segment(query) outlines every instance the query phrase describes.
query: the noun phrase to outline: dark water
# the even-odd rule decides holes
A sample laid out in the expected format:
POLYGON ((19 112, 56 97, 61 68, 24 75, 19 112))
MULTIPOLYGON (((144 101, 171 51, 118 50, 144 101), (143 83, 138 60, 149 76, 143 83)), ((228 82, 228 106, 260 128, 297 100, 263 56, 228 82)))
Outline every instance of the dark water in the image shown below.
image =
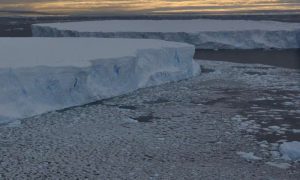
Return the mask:
POLYGON ((279 90, 269 91, 265 91, 258 92, 265 97, 270 97, 267 99, 253 100, 245 103, 241 103, 239 107, 243 107, 243 111, 242 114, 247 117, 254 121, 261 126, 262 129, 256 134, 257 140, 261 141, 265 140, 273 143, 278 141, 284 139, 288 141, 300 141, 300 133, 293 133, 290 129, 300 129, 300 115, 297 107, 299 103, 299 98, 300 96, 299 91, 289 91, 279 90), (272 126, 277 126, 288 129, 288 130, 283 133, 279 133, 275 131, 270 131, 270 129, 264 129, 272 126))
POLYGON ((245 63, 262 64, 275 66, 288 68, 299 69, 300 69, 300 49, 277 50, 217 50, 219 51, 211 50, 200 50, 200 49, 196 51, 195 55, 195 59, 203 59, 219 61, 226 61, 240 63, 245 63))

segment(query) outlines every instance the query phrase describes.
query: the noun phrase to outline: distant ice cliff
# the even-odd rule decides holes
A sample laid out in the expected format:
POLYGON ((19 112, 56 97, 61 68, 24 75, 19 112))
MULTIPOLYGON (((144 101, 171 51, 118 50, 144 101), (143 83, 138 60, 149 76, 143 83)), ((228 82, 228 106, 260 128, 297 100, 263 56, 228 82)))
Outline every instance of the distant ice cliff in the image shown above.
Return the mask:
POLYGON ((296 48, 300 48, 300 23, 287 23, 271 21, 259 21, 237 20, 215 20, 199 19, 197 20, 116 20, 96 21, 74 22, 62 23, 40 24, 33 25, 32 28, 33 36, 60 37, 93 37, 116 38, 160 39, 170 41, 184 42, 192 44, 198 48, 207 49, 267 49, 274 48, 279 49, 296 48))

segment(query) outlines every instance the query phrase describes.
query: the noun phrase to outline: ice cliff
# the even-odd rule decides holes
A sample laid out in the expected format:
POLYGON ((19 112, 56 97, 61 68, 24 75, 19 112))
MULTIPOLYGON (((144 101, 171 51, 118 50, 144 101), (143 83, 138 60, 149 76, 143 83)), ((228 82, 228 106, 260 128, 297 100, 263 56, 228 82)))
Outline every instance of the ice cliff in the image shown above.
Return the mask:
POLYGON ((178 43, 156 40, 110 39, 93 38, 0 38, 0 123, 8 122, 12 119, 28 117, 50 111, 83 104, 110 97, 119 95, 133 91, 140 88, 156 85, 172 81, 176 81, 188 78, 199 73, 199 66, 193 61, 194 50, 194 46, 182 43, 178 43))
POLYGON ((289 23, 270 21, 227 20, 219 20, 197 19, 195 20, 116 20, 94 21, 59 23, 45 24, 37 24, 32 26, 33 36, 60 37, 64 36, 75 37, 87 37, 124 38, 131 38, 158 39, 170 41, 184 42, 192 44, 198 48, 207 49, 265 49, 274 48, 278 49, 295 48, 300 48, 300 23, 289 23))

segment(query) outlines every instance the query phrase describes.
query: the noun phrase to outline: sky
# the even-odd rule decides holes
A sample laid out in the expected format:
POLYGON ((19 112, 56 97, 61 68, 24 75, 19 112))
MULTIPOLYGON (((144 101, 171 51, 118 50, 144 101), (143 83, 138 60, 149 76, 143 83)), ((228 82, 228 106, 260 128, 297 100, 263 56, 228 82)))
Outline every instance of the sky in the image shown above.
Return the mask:
POLYGON ((190 13, 219 13, 242 12, 258 12, 262 11, 266 12, 275 11, 285 11, 300 12, 300 0, 0 0, 0 11, 18 12, 29 11, 53 14, 64 14, 68 15, 77 14, 157 14, 190 13))

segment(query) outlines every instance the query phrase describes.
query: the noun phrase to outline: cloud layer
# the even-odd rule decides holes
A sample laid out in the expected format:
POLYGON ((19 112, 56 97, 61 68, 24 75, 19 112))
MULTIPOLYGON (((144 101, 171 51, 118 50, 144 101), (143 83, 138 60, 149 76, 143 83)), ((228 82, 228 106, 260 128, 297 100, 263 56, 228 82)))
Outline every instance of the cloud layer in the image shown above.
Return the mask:
POLYGON ((207 12, 216 12, 239 11, 255 11, 260 10, 264 11, 275 10, 300 10, 300 0, 224 0, 150 0, 0 0, 0 10, 5 11, 32 11, 54 13, 74 14, 83 13, 112 13, 116 14, 121 13, 162 13, 207 12))

